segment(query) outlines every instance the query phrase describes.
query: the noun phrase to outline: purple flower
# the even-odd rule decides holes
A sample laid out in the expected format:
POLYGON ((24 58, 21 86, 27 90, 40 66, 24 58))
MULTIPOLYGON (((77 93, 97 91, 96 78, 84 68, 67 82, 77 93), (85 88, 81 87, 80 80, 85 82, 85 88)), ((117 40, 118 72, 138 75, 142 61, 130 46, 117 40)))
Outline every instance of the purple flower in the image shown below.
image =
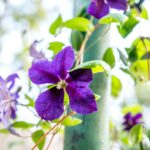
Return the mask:
POLYGON ((112 8, 118 9, 121 10, 126 10, 127 8, 127 4, 126 0, 92 0, 88 8, 87 12, 91 15, 98 19, 102 18, 103 17, 109 13, 109 9, 112 8))
POLYGON ((31 45, 29 50, 31 58, 32 56, 33 58, 33 63, 40 60, 44 59, 45 60, 46 59, 45 55, 41 52, 37 51, 36 45, 37 47, 37 45, 40 41, 35 40, 31 45))
POLYGON ((60 117, 63 114, 64 110, 64 92, 67 92, 68 95, 70 100, 69 104, 72 110, 73 110, 78 113, 83 114, 88 114, 97 111, 97 108, 94 95, 93 93, 88 86, 92 80, 92 74, 91 69, 80 69, 70 72, 69 71, 73 66, 75 57, 74 54, 72 47, 66 47, 61 51, 57 54, 52 62, 50 62, 47 60, 42 60, 32 64, 32 66, 29 70, 29 76, 32 82, 39 85, 40 84, 46 84, 44 83, 53 84, 57 86, 47 90, 39 95, 36 101, 35 106, 37 112, 42 119, 49 120, 53 120, 60 117))
POLYGON ((134 126, 138 124, 141 124, 142 123, 141 118, 142 118, 142 114, 140 113, 139 113, 135 115, 132 115, 130 112, 128 113, 124 116, 124 120, 123 124, 124 126, 124 130, 128 131, 134 126))
POLYGON ((9 120, 10 118, 15 119, 16 117, 16 107, 17 101, 16 101, 19 96, 18 94, 18 90, 17 92, 11 92, 13 87, 14 87, 16 77, 17 79, 18 77, 18 75, 17 74, 13 74, 9 76, 8 76, 5 81, 1 76, 0 79, 0 121, 2 121, 5 126, 8 127, 9 125, 9 120))

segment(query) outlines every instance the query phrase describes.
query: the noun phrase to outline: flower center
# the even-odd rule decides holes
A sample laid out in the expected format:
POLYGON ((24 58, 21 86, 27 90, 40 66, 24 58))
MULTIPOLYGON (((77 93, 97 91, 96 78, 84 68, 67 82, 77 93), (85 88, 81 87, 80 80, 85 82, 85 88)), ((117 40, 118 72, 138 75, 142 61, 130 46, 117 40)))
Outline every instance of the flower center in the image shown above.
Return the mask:
POLYGON ((60 80, 57 84, 57 89, 62 89, 66 87, 66 83, 65 80, 60 80))

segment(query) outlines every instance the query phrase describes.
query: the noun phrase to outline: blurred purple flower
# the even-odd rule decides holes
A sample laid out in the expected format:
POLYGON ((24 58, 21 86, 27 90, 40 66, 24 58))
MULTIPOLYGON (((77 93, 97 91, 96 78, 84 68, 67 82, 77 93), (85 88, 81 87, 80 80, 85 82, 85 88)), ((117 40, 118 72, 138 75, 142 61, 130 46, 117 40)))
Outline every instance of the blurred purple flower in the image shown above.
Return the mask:
POLYGON ((19 77, 18 76, 17 74, 11 74, 13 75, 9 75, 6 79, 5 81, 1 76, 0 79, 0 121, 2 121, 5 126, 8 127, 9 125, 9 120, 11 119, 15 119, 16 117, 16 110, 17 98, 19 97, 18 92, 19 91, 15 92, 11 92, 12 88, 13 88, 15 83, 15 79, 19 77))
POLYGON ((71 109, 78 113, 83 114, 88 114, 97 111, 97 108, 94 95, 90 88, 88 87, 93 78, 92 75, 91 69, 80 69, 70 72, 69 71, 73 66, 75 60, 74 59, 74 52, 72 48, 68 46, 61 51, 57 54, 52 62, 50 62, 47 60, 42 60, 35 63, 32 66, 29 70, 29 76, 32 82, 36 84, 42 84, 46 83, 53 84, 56 86, 52 88, 47 90, 39 95, 36 101, 35 106, 37 112, 42 119, 49 120, 53 120, 60 117, 63 114, 64 110, 64 92, 66 91, 69 96, 70 102, 69 102, 71 109))
POLYGON ((124 116, 124 120, 123 124, 124 126, 124 130, 128 131, 134 126, 138 124, 141 124, 142 123, 141 118, 142 120, 142 115, 143 114, 139 113, 135 115, 132 115, 130 112, 128 113, 124 116))
POLYGON ((88 8, 87 12, 91 15, 98 19, 102 18, 103 17, 109 13, 109 9, 112 8, 118 9, 121 10, 126 10, 127 8, 127 4, 126 0, 92 0, 88 8))
POLYGON ((44 60, 46 59, 45 55, 41 52, 37 51, 37 46, 36 48, 37 45, 40 41, 35 40, 31 45, 29 50, 31 58, 32 56, 33 58, 33 63, 37 61, 45 59, 44 60))

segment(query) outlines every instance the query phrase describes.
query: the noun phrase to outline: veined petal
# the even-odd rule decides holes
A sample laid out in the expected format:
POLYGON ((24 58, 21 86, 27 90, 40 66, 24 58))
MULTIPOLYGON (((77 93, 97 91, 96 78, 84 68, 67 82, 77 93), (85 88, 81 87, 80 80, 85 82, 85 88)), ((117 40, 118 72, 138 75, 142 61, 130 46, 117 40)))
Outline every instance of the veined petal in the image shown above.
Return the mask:
POLYGON ((64 96, 64 92, 63 89, 58 90, 57 88, 53 88, 51 89, 46 91, 40 94, 36 101, 35 106, 36 110, 38 114, 42 119, 49 120, 53 120, 59 118, 62 114, 64 110, 63 103, 64 96))
POLYGON ((99 19, 108 14, 109 12, 109 5, 104 2, 104 0, 92 0, 92 1, 89 6, 87 11, 88 13, 89 14, 93 16, 98 19, 99 19))
POLYGON ((10 75, 6 78, 6 82, 11 84, 9 86, 8 88, 9 90, 13 88, 11 87, 13 87, 15 83, 15 79, 20 77, 18 75, 18 74, 15 73, 10 75))
POLYGON ((33 83, 37 84, 50 83, 54 84, 58 82, 59 81, 59 77, 58 79, 57 74, 55 74, 52 67, 51 68, 51 63, 47 60, 39 60, 41 61, 37 61, 37 62, 32 64, 31 68, 29 70, 29 77, 33 83))
POLYGON ((126 10, 127 8, 127 1, 125 0, 107 0, 108 3, 111 8, 113 8, 121 10, 126 10))
POLYGON ((72 85, 73 86, 77 88, 80 87, 84 87, 88 86, 91 82, 93 78, 92 72, 91 69, 77 69, 79 70, 75 70, 71 72, 69 72, 69 76, 66 80, 67 83, 72 85))
POLYGON ((69 70, 70 70, 74 63, 74 52, 72 47, 71 46, 67 46, 69 47, 66 47, 56 55, 51 64, 52 68, 55 70, 56 74, 58 74, 59 75, 61 79, 65 79, 67 75, 69 70))
POLYGON ((70 105, 71 109, 72 109, 76 112, 82 114, 89 114, 94 112, 97 111, 97 107, 93 92, 87 87, 83 88, 78 88, 68 85, 66 89, 67 92, 69 96, 70 100, 70 105))

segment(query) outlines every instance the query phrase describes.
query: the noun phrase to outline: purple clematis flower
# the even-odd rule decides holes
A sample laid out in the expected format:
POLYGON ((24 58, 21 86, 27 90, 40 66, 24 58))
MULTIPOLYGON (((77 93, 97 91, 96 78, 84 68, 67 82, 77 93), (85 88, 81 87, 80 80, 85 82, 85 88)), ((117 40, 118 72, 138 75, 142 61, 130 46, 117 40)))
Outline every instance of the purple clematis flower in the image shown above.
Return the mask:
POLYGON ((40 41, 35 40, 31 45, 29 50, 31 58, 32 56, 33 58, 33 63, 40 60, 44 59, 45 60, 46 59, 45 55, 41 52, 37 51, 36 45, 37 47, 37 45, 40 41))
POLYGON ((105 16, 109 13, 109 9, 112 8, 118 9, 121 10, 126 10, 127 8, 127 4, 126 0, 92 0, 88 8, 87 12, 91 15, 98 19, 99 19, 105 16))
POLYGON ((124 116, 124 120, 123 124, 124 126, 124 130, 128 131, 134 126, 138 124, 141 124, 142 123, 141 118, 142 118, 142 114, 140 113, 139 113, 135 115, 132 115, 130 112, 128 113, 124 116))
POLYGON ((72 47, 68 46, 61 51, 57 54, 52 62, 50 62, 47 60, 42 60, 32 64, 32 66, 29 70, 29 76, 32 82, 39 85, 40 84, 46 84, 44 83, 53 84, 57 86, 47 90, 39 95, 36 101, 35 106, 37 112, 42 119, 49 120, 53 120, 58 118, 63 114, 64 110, 64 92, 67 92, 68 95, 70 100, 69 104, 72 110, 73 110, 78 113, 83 114, 88 114, 97 111, 97 108, 95 98, 93 93, 88 86, 92 80, 92 74, 91 69, 80 69, 70 72, 69 71, 73 66, 75 59, 74 52, 72 48, 72 47))
POLYGON ((18 76, 17 74, 13 74, 9 76, 8 76, 5 81, 1 76, 0 79, 0 121, 2 121, 5 126, 8 127, 9 125, 9 120, 11 119, 15 119, 16 117, 16 111, 17 109, 16 107, 17 101, 18 96, 19 98, 18 91, 14 93, 12 92, 11 91, 14 86, 15 82, 15 79, 19 77, 18 76))

